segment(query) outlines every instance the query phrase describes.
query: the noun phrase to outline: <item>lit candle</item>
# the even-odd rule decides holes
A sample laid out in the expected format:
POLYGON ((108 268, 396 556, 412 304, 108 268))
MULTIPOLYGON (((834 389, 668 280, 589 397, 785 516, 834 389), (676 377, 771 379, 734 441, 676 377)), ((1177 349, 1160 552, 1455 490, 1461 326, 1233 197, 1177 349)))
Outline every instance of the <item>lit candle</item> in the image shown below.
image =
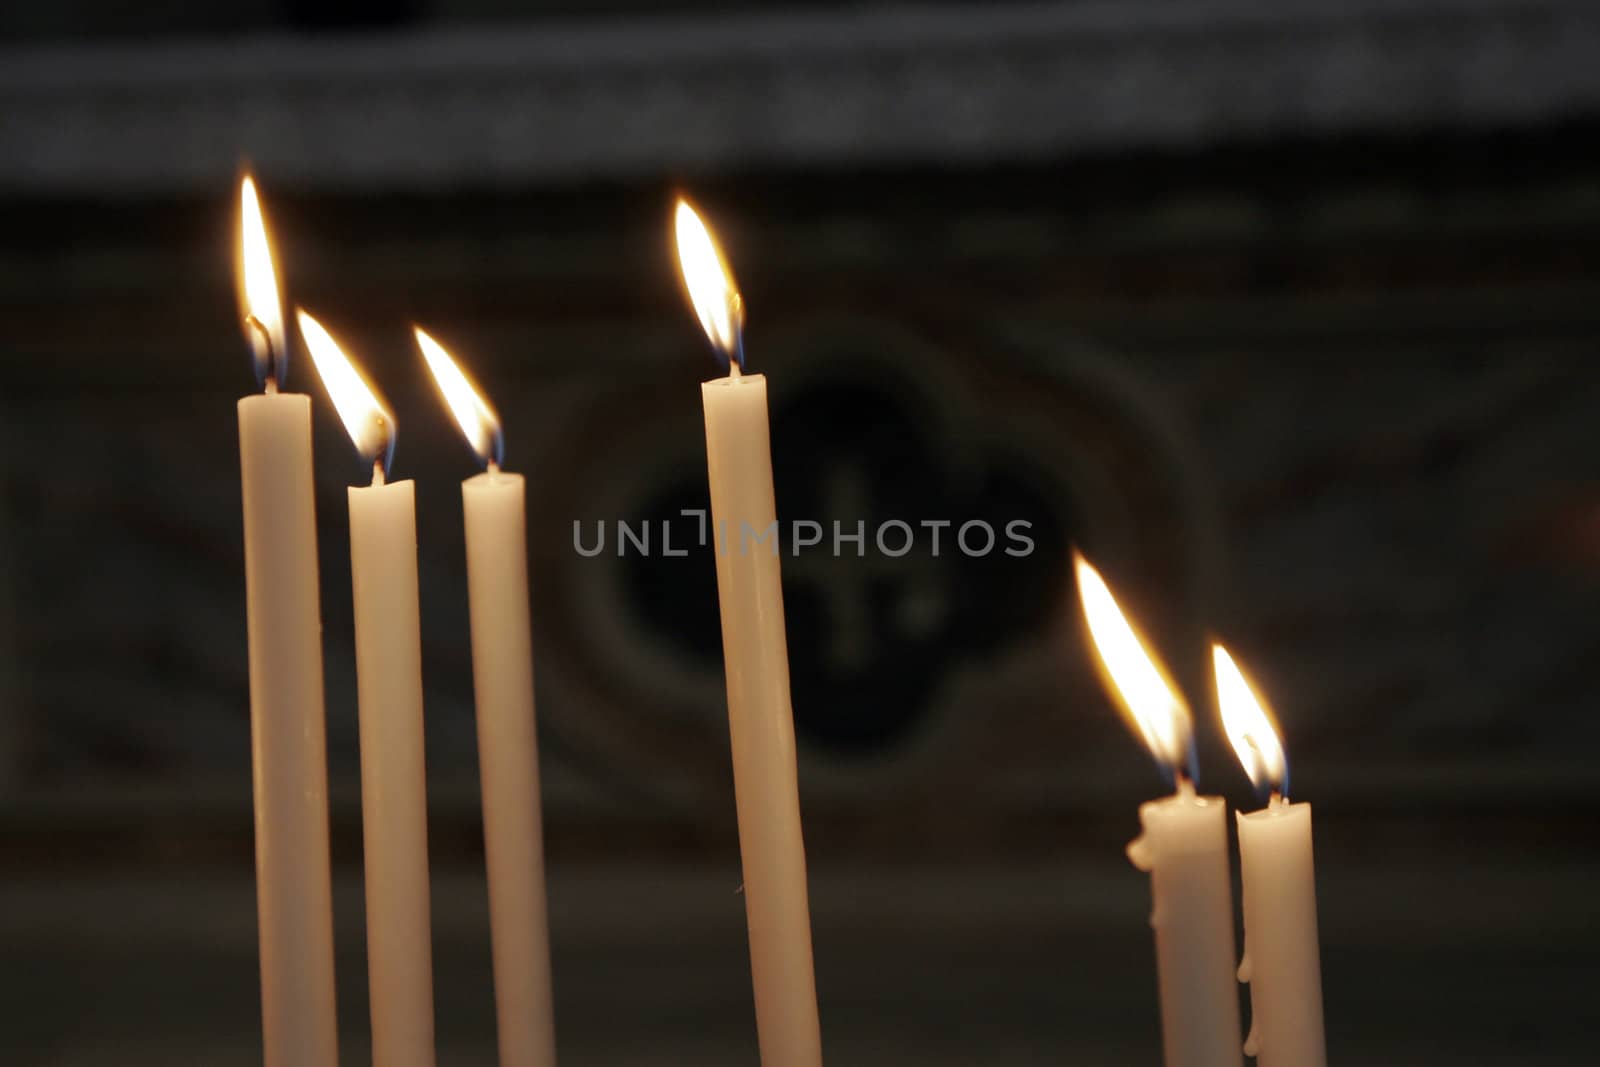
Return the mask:
POLYGON ((442 346, 418 327, 415 336, 443 397, 487 471, 462 482, 473 664, 500 1059, 502 1067, 545 1067, 556 1063, 549 951, 526 550, 524 477, 501 470, 503 442, 499 417, 442 346))
POLYGON ((1075 555, 1076 576, 1084 613, 1110 691, 1165 771, 1176 779, 1176 795, 1140 805, 1141 835, 1127 849, 1134 866, 1151 874, 1153 904, 1150 922, 1155 932, 1164 1053, 1166 1067, 1238 1067, 1241 1063, 1239 1010, 1234 975, 1233 906, 1223 799, 1196 795, 1192 782, 1192 720, 1186 703, 1121 612, 1100 574, 1079 555, 1075 555))
POLYGON ((761 1062, 767 1067, 809 1067, 822 1063, 817 1009, 778 548, 765 377, 742 374, 743 303, 725 263, 704 223, 687 203, 679 201, 676 214, 677 251, 691 300, 707 336, 730 373, 702 384, 711 507, 717 543, 716 561, 737 814, 761 1062))
POLYGON ((241 184, 240 305, 263 393, 238 402, 246 571, 258 917, 265 1067, 324 1067, 338 1063, 320 613, 309 396, 278 392, 285 374, 287 352, 277 280, 254 181, 246 176, 241 184))
POLYGON ((303 310, 298 312, 299 327, 319 374, 360 455, 373 466, 371 486, 348 488, 358 696, 370 1008, 374 1067, 433 1067, 434 1053, 423 711, 414 494, 413 481, 386 482, 397 426, 392 413, 324 328, 303 310))
POLYGON ((1229 739, 1256 788, 1270 791, 1270 800, 1263 811, 1237 814, 1246 945, 1237 978, 1251 986, 1251 1027, 1244 1051, 1264 1067, 1322 1067, 1326 1061, 1310 803, 1288 803, 1286 758, 1279 734, 1265 705, 1221 644, 1212 646, 1219 705, 1229 739))

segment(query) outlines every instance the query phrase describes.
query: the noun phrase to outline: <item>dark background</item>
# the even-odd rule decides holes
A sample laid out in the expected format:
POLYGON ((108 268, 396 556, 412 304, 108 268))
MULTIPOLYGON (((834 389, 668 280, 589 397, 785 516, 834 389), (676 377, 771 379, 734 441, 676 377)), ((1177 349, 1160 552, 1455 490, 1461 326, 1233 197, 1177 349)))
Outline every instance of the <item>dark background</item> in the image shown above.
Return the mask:
MULTIPOLYGON (((689 191, 722 236, 750 306, 749 366, 769 374, 780 514, 791 520, 1030 519, 1039 550, 1027 559, 800 555, 784 568, 824 1037, 833 1064, 1155 1064, 1159 1051, 1146 881, 1121 856, 1161 778, 1096 686, 1066 561, 1082 545, 1172 662, 1198 711, 1202 786, 1254 805, 1208 696, 1205 636, 1220 633, 1271 697, 1286 733, 1298 798, 1315 802, 1330 1059, 1340 1065, 1592 1063, 1600 614, 1600 151, 1600 12, 1582 0, 1335 0, 997 4, 526 4, 468 0, 119 5, 70 0, 0 9, 0 1062, 27 1066, 259 1062, 245 636, 234 400, 254 387, 233 301, 234 181, 246 157, 258 172, 290 295, 318 314, 390 395, 401 426, 394 476, 418 479, 440 1063, 493 1063, 493 1025, 457 481, 474 469, 407 336, 422 322, 474 369, 505 416, 508 467, 527 473, 559 1041, 566 1064, 752 1063, 755 1057, 711 560, 576 555, 572 522, 671 517, 706 500, 697 381, 717 372, 679 289, 669 238, 672 197, 689 191)), ((357 748, 344 487, 365 475, 303 358, 288 384, 315 397, 341 1007, 348 1063, 367 1058, 357 748)))

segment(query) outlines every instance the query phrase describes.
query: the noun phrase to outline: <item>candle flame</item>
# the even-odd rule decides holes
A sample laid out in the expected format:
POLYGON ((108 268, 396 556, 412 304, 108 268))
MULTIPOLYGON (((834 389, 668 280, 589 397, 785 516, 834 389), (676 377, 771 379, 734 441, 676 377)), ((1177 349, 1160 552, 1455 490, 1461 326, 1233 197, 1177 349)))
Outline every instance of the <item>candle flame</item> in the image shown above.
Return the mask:
POLYGON ((743 301, 729 268, 713 236, 697 212, 681 197, 677 203, 675 225, 679 264, 692 304, 707 337, 724 363, 733 361, 743 368, 742 334, 745 314, 743 301))
POLYGON ((1084 614, 1108 687, 1156 760, 1171 773, 1187 768, 1192 730, 1190 711, 1158 661, 1147 649, 1121 611, 1102 577, 1081 555, 1074 552, 1075 570, 1084 614))
POLYGON ((414 333, 420 349, 439 389, 462 431, 483 463, 498 465, 503 461, 503 441, 501 423, 496 412, 450 354, 432 337, 421 328, 414 326, 414 333))
POLYGON ((282 385, 286 371, 287 350, 280 292, 264 218, 253 176, 246 175, 241 179, 239 261, 236 268, 241 319, 252 348, 258 382, 265 385, 269 379, 276 385, 282 385))
POLYGON ((1218 699, 1225 730, 1238 757, 1256 788, 1282 794, 1287 790, 1287 768, 1285 752, 1270 711, 1222 645, 1214 643, 1212 647, 1218 699))
POLYGON ((397 426, 393 414, 375 390, 323 326, 303 309, 297 309, 298 324, 313 363, 359 454, 367 461, 381 464, 386 473, 394 448, 397 426))

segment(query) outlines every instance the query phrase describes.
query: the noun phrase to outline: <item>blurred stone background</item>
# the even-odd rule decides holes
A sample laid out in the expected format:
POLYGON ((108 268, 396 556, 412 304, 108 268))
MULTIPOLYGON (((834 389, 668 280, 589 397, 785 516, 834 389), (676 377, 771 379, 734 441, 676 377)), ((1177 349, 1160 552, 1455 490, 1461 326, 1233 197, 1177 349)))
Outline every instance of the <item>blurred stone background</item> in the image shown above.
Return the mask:
MULTIPOLYGON (((802 552, 784 564, 825 1041, 835 1064, 1157 1063, 1159 1052, 1145 882, 1120 854, 1159 778, 1095 683, 1066 562, 1073 543, 1093 557, 1173 662, 1199 712, 1202 784, 1251 806, 1250 789, 1220 737, 1205 678, 1205 635, 1227 639, 1273 700, 1287 734, 1297 796, 1316 802, 1330 1050, 1336 1064, 1582 1064, 1593 1058, 1587 987, 1594 960, 1595 653, 1600 647, 1600 379, 1591 362, 1600 331, 1600 13, 1579 0, 1336 0, 995 4, 503 4, 457 0, 250 3, 212 12, 74 1, 0 10, 0 856, 0 1063, 29 1065, 242 1064, 259 1060, 242 567, 233 400, 254 387, 233 304, 233 182, 247 158, 261 180, 291 296, 321 316, 390 395, 401 426, 394 476, 418 479, 441 1064, 494 1061, 458 482, 474 469, 408 339, 422 322, 474 369, 505 417, 509 466, 527 473, 559 1032, 565 1063, 751 1063, 755 1056, 710 556, 578 556, 572 525, 672 520, 706 502, 697 381, 717 372, 678 290, 668 224, 673 196, 689 191, 719 230, 748 300, 750 367, 770 374, 780 515, 822 521, 1031 521, 1032 556, 802 552)), ((315 397, 341 992, 349 1063, 366 1059, 356 721, 343 487, 364 475, 304 358, 289 383, 315 397)))

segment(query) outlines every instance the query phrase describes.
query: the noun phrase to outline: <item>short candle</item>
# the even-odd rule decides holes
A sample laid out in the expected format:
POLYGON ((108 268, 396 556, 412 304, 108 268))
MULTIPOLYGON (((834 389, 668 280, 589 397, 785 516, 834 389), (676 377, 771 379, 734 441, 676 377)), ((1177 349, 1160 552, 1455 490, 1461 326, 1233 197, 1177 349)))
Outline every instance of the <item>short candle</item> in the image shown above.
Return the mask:
POLYGON ((1099 573, 1075 552, 1075 571, 1084 614, 1109 689, 1156 759, 1176 781, 1176 795, 1140 805, 1141 835, 1126 850, 1135 867, 1151 874, 1153 904, 1150 921, 1155 932, 1164 1054, 1166 1067, 1238 1067, 1242 1063, 1238 1001, 1234 977, 1233 903, 1223 799, 1197 795, 1192 782, 1192 716, 1174 684, 1129 624, 1099 573))
POLYGON ((1253 813, 1237 813, 1245 930, 1244 951, 1237 978, 1250 986, 1251 1026, 1244 1050, 1262 1067, 1323 1067, 1326 1061, 1310 803, 1289 803, 1287 762, 1280 735, 1266 706, 1225 649, 1219 644, 1212 647, 1220 710, 1230 741, 1256 787, 1271 792, 1267 807, 1253 813))

